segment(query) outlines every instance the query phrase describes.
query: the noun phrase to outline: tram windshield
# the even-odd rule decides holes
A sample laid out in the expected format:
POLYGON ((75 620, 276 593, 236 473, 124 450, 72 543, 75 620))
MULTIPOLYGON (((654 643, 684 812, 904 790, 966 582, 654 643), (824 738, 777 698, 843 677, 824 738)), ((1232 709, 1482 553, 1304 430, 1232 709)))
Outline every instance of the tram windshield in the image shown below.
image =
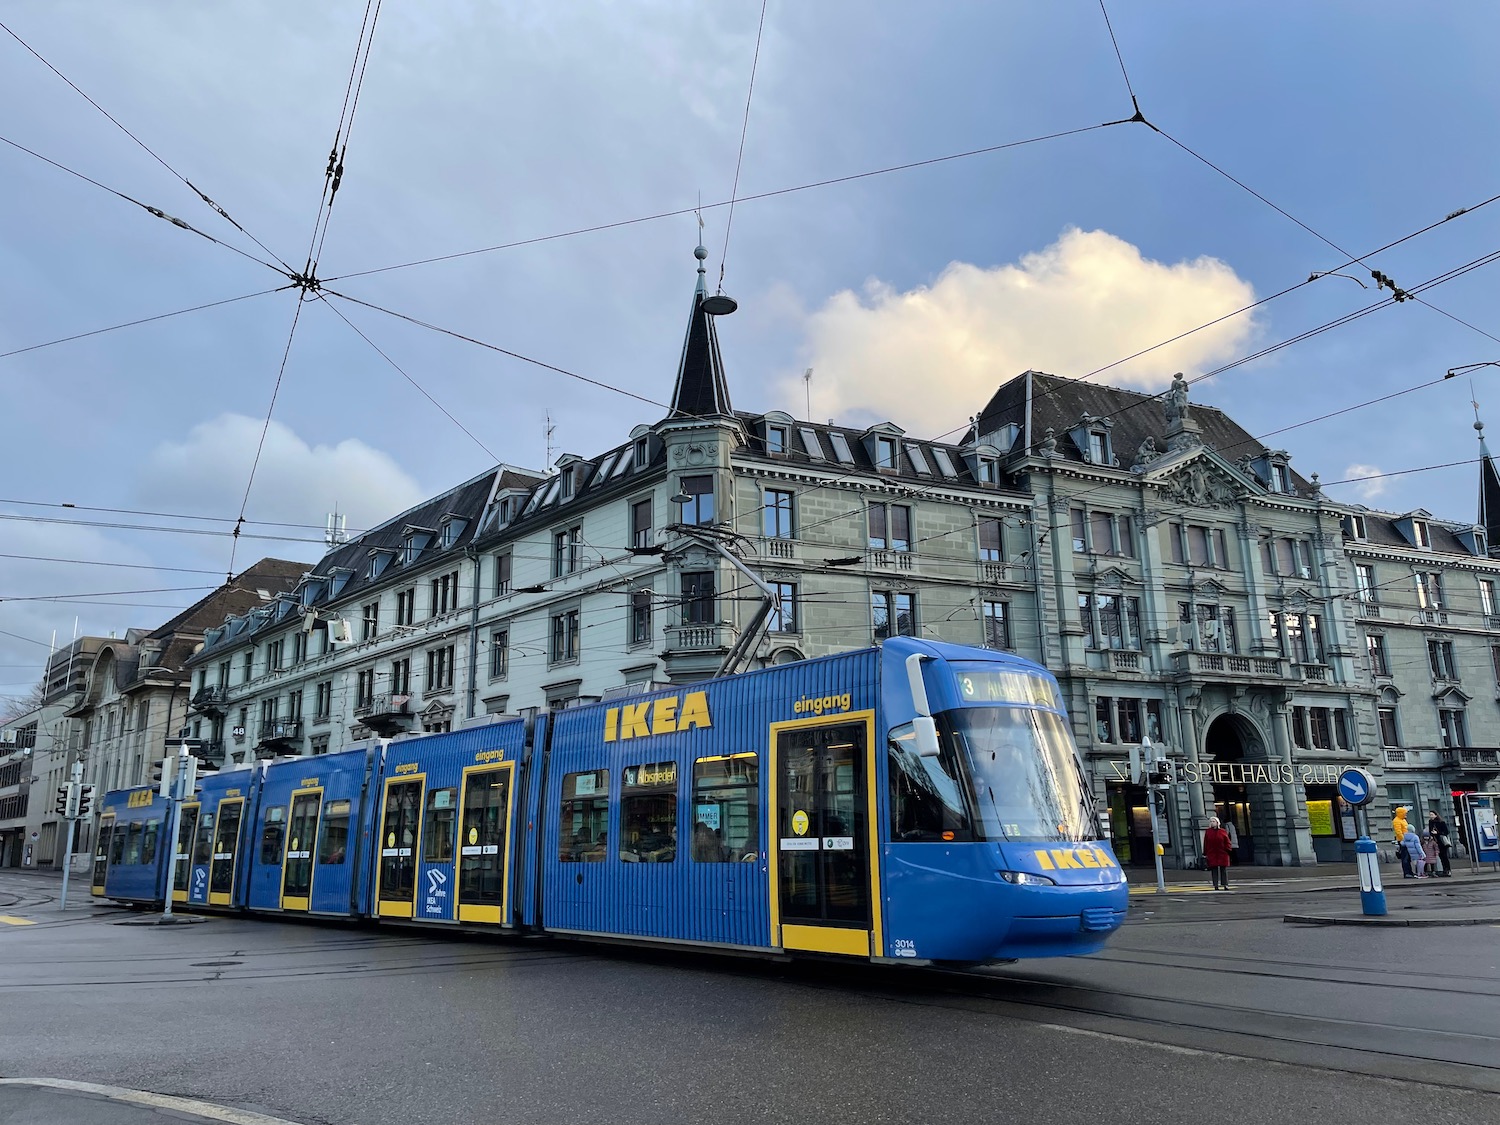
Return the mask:
POLYGON ((1051 711, 1019 706, 966 707, 944 713, 938 721, 946 739, 954 744, 970 775, 976 836, 983 839, 1011 841, 1076 841, 1095 837, 1090 795, 1082 779, 1074 745, 1062 717, 1051 711))

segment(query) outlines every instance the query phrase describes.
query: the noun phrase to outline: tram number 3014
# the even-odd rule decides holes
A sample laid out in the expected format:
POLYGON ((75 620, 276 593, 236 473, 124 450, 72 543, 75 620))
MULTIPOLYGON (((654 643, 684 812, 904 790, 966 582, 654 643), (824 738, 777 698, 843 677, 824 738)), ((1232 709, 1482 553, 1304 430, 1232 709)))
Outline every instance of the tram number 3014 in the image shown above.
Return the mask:
POLYGON ((895 957, 902 958, 917 958, 917 953, 914 941, 907 939, 894 939, 893 944, 893 952, 895 957))

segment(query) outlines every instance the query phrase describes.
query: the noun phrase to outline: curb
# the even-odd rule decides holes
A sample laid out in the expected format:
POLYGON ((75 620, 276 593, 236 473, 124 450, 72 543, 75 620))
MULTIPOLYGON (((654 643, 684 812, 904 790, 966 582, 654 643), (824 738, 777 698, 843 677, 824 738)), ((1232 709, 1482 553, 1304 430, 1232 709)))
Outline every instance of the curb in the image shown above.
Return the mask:
POLYGON ((1330 926, 1424 927, 1472 926, 1481 925, 1500 925, 1500 917, 1426 918, 1395 918, 1387 916, 1329 916, 1288 914, 1283 917, 1284 923, 1330 926))

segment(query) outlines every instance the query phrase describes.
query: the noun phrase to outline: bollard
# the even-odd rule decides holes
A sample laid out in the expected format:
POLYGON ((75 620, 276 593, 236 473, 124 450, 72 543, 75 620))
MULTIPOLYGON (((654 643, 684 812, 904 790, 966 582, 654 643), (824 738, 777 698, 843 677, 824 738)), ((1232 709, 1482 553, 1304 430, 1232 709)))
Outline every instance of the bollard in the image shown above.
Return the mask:
POLYGON ((1362 913, 1368 916, 1383 916, 1387 914, 1387 905, 1378 867, 1377 846, 1368 836, 1362 835, 1356 842, 1357 861, 1360 881, 1362 913))

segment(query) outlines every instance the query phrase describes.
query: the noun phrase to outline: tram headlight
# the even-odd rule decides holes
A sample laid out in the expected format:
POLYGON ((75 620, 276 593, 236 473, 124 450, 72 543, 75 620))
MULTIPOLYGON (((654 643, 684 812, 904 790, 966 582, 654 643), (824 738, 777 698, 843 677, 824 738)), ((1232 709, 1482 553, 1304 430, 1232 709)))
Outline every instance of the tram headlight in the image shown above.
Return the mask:
POLYGON ((1036 886, 1055 885, 1055 880, 1043 875, 1024 872, 1006 870, 998 872, 1002 879, 1011 884, 1036 886))

